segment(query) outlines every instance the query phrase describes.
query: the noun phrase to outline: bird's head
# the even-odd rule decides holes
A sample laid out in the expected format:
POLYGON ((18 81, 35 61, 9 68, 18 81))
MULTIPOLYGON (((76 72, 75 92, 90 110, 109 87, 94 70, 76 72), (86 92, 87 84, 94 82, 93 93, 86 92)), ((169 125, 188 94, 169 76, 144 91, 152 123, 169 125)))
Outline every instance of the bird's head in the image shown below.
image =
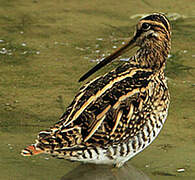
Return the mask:
POLYGON ((154 13, 156 14, 149 15, 141 19, 140 20, 137 25, 136 28, 133 39, 134 39, 134 44, 141 47, 145 47, 149 46, 151 49, 152 43, 164 43, 164 41, 168 42, 170 41, 171 31, 169 20, 162 14, 160 14, 154 13))
POLYGON ((165 56, 167 56, 170 49, 171 30, 169 21, 166 17, 165 15, 159 13, 155 13, 150 15, 149 15, 140 19, 140 20, 136 26, 136 29, 133 37, 125 44, 109 56, 102 60, 101 62, 91 69, 85 74, 80 78, 79 82, 84 80, 86 79, 98 70, 116 58, 121 55, 128 50, 138 46, 142 49, 144 49, 147 51, 158 51, 164 53, 163 51, 167 51, 165 56))

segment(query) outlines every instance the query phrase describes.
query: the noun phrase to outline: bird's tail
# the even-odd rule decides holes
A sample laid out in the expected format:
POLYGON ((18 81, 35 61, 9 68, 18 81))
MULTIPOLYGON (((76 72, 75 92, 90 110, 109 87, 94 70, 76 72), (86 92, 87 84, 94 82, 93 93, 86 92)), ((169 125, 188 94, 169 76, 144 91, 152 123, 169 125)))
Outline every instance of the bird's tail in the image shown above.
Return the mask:
POLYGON ((41 131, 38 136, 39 137, 35 140, 36 142, 36 143, 29 146, 22 150, 21 155, 26 156, 30 156, 37 155, 43 153, 45 153, 46 152, 44 146, 47 146, 49 144, 48 141, 44 140, 44 138, 48 138, 48 140, 51 136, 51 131, 41 131), (44 142, 48 144, 46 145, 44 145, 44 142))
POLYGON ((54 127, 49 130, 45 130, 40 132, 36 140, 35 139, 36 143, 29 146, 23 150, 22 150, 21 154, 24 156, 30 156, 37 155, 43 153, 55 155, 58 155, 56 156, 63 154, 63 156, 68 156, 68 152, 71 152, 66 150, 69 149, 73 148, 73 149, 79 145, 82 139, 81 131, 80 128, 76 127, 63 130, 63 129, 59 131, 60 130, 55 127, 54 127))
POLYGON ((36 146, 35 144, 29 146, 28 147, 23 150, 22 149, 21 155, 26 156, 30 156, 37 155, 43 153, 44 153, 44 151, 37 147, 36 146))

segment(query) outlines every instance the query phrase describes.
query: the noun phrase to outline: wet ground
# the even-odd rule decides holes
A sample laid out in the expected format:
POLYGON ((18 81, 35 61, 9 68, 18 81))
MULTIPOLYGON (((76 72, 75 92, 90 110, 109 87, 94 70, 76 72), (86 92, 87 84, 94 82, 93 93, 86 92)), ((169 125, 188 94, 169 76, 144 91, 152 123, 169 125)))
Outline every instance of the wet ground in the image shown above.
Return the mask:
MULTIPOLYGON (((195 84, 195 47, 195 0, 180 0, 176 1, 164 0, 150 0, 131 1, 127 0, 117 1, 107 0, 91 1, 87 0, 81 1, 60 0, 46 1, 33 0, 29 1, 19 0, 15 1, 11 0, 1 1, 0 14, 0 143, 0 179, 17 180, 53 179, 60 180, 73 179, 82 174, 85 179, 92 177, 100 179, 132 179, 137 172, 136 179, 167 180, 195 180, 195 104, 194 92, 195 84), (172 42, 172 50, 168 60, 166 73, 168 77, 168 82, 171 95, 171 104, 168 118, 162 131, 159 136, 151 146, 128 162, 126 166, 119 170, 90 166, 81 166, 77 163, 54 159, 48 156, 39 156, 27 158, 21 156, 20 151, 27 145, 33 142, 38 132, 50 126, 56 122, 81 86, 77 81, 79 77, 102 58, 119 46, 133 33, 135 24, 141 16, 153 12, 162 12, 167 13, 173 27, 172 42)), ((105 72, 123 62, 129 56, 133 54, 133 51, 123 56, 121 61, 117 61, 92 77, 105 72)))

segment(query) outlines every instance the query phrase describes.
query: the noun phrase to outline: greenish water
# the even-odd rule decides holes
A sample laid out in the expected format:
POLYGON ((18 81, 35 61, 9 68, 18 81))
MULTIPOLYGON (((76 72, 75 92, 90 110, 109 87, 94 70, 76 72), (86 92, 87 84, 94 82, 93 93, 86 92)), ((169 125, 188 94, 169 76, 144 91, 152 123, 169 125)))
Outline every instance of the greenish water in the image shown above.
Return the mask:
MULTIPOLYGON (((195 60, 195 0, 158 0, 145 0, 135 1, 131 0, 114 1, 110 0, 104 1, 76 0, 72 1, 68 0, 39 1, 35 0, 28 1, 20 0, 0 0, 1 5, 0 10, 0 143, 0 179, 13 180, 25 180, 66 179, 66 175, 71 178, 71 173, 76 175, 82 172, 77 170, 80 164, 56 159, 46 156, 37 156, 30 158, 22 157, 20 153, 21 149, 34 141, 38 132, 49 127, 56 122, 71 101, 81 85, 77 81, 82 74, 95 65, 97 60, 110 53, 127 38, 133 34, 134 26, 141 15, 153 12, 163 12, 168 14, 173 28, 171 54, 167 64, 167 73, 171 99, 171 104, 168 118, 162 131, 159 136, 151 146, 128 162, 129 166, 114 173, 116 177, 123 179, 123 175, 128 172, 132 174, 137 171, 149 179, 156 180, 191 180, 195 179, 195 104, 194 92, 195 84, 194 76, 195 60), (130 164, 135 168, 129 168, 130 164)), ((122 62, 118 61, 98 73, 102 74, 122 62)), ((98 176, 99 171, 95 172, 89 167, 89 177, 91 177, 91 171, 98 176)), ((134 53, 130 52, 122 58, 128 57, 134 53)), ((105 174, 109 171, 114 172, 106 168, 105 174)))

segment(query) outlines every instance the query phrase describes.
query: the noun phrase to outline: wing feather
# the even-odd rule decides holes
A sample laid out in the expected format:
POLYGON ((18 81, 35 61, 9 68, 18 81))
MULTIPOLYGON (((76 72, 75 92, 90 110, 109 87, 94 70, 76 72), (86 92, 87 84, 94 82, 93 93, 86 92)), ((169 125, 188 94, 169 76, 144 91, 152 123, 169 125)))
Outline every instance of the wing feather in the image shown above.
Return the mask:
POLYGON ((114 126, 110 135, 114 134, 115 131, 120 121, 123 114, 123 112, 124 111, 120 110, 117 115, 117 116, 114 126))
POLYGON ((121 129, 124 129, 128 134, 130 130, 128 125, 132 120, 133 114, 137 111, 142 111, 143 102, 140 97, 143 92, 143 89, 148 86, 153 72, 149 69, 139 69, 128 64, 126 64, 118 68, 103 76, 97 78, 91 82, 87 83, 84 87, 82 87, 79 93, 75 98, 69 108, 69 114, 65 113, 60 122, 60 126, 59 131, 61 128, 65 132, 67 131, 64 129, 70 129, 78 125, 81 129, 81 135, 83 140, 88 143, 96 141, 98 142, 105 141, 101 143, 106 143, 112 140, 114 143, 116 136, 119 138, 123 138, 127 133, 120 133, 121 129), (139 105, 136 108, 136 102, 139 105))

